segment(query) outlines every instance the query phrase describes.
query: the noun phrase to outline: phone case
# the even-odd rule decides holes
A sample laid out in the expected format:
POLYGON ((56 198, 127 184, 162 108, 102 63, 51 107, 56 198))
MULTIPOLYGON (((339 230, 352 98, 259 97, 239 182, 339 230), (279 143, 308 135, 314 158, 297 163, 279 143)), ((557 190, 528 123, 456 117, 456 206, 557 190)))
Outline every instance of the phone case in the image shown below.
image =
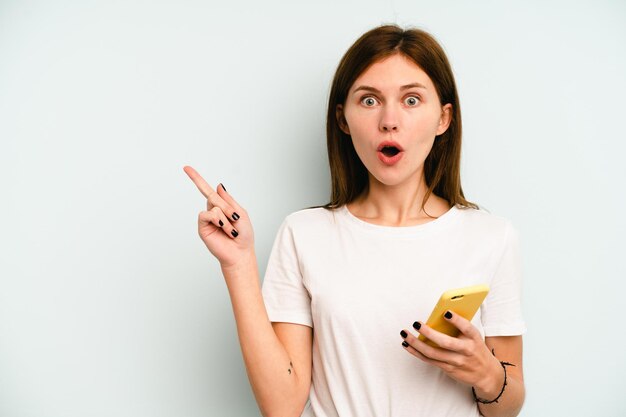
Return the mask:
MULTIPOLYGON (((436 305, 426 323, 430 327, 438 331, 454 337, 458 336, 460 332, 455 326, 446 320, 443 316, 447 310, 459 315, 471 321, 489 292, 489 286, 485 284, 481 284, 462 288, 452 289, 444 292, 436 305)), ((439 347, 436 343, 419 334, 418 339, 434 347, 439 347)))

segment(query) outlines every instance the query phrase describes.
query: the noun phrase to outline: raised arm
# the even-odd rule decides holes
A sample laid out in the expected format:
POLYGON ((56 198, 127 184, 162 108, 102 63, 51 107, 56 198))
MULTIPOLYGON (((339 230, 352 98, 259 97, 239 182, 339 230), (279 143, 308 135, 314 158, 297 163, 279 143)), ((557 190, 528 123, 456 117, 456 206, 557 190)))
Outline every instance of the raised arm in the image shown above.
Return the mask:
POLYGON ((239 340, 248 377, 262 415, 266 417, 299 417, 307 401, 311 382, 312 329, 307 326, 282 323, 270 323, 262 296, 257 262, 254 247, 253 229, 247 212, 227 193, 223 186, 218 186, 217 191, 213 190, 192 167, 184 167, 185 171, 207 200, 207 210, 198 215, 198 233, 210 252, 218 259, 231 299, 239 340))

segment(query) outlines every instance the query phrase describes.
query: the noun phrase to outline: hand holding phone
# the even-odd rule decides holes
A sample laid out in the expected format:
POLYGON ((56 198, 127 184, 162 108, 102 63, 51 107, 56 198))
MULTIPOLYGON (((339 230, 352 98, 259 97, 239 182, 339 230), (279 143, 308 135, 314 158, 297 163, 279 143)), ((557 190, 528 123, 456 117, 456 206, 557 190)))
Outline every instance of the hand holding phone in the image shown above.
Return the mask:
MULTIPOLYGON (((426 323, 427 325, 435 330, 453 337, 457 337, 460 332, 453 324, 445 320, 443 316, 447 310, 449 310, 471 321, 477 311, 486 297, 489 291, 489 286, 484 284, 449 290, 443 293, 438 301, 426 323)), ((433 347, 439 347, 436 343, 426 338, 421 333, 417 338, 433 347)))

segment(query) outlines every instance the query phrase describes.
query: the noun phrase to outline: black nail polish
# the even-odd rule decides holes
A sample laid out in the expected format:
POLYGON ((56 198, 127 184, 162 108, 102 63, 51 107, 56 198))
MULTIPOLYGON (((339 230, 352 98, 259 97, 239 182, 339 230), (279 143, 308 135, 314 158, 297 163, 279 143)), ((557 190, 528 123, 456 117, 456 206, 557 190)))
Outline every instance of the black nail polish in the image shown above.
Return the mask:
POLYGON ((221 182, 220 184, 224 191, 226 191, 226 190, 223 184, 221 182))
POLYGON ((239 219, 240 217, 235 211, 232 216, 233 220, 235 220, 235 221, 239 219))
POLYGON ((402 344, 404 347, 408 347, 410 345, 405 341, 403 341, 402 344))
POLYGON ((445 312, 444 316, 446 319, 451 319, 452 317, 452 313, 450 311, 446 311, 446 314, 445 312))
POLYGON ((237 231, 233 229, 231 232, 231 234, 234 236, 232 237, 236 237, 238 236, 238 232, 237 231))
POLYGON ((421 326, 421 324, 420 323, 416 321, 416 322, 413 323, 413 327, 417 330, 419 330, 421 326))
POLYGON ((224 224, 220 219, 219 222, 220 227, 222 227, 224 224))
POLYGON ((400 333, 403 338, 406 338, 408 336, 406 332, 405 332, 403 329, 400 333))

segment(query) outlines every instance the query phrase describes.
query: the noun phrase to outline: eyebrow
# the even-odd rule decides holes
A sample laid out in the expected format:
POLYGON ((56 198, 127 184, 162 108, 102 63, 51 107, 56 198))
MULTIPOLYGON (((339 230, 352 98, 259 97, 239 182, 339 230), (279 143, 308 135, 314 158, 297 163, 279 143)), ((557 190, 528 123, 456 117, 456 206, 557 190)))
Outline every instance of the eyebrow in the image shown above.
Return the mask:
MULTIPOLYGON (((374 92, 380 94, 381 94, 381 91, 375 88, 370 86, 363 85, 358 87, 354 90, 354 93, 361 90, 374 92)), ((416 82, 414 83, 408 84, 400 87, 400 90, 404 90, 412 88, 418 88, 427 89, 423 84, 416 82)))

